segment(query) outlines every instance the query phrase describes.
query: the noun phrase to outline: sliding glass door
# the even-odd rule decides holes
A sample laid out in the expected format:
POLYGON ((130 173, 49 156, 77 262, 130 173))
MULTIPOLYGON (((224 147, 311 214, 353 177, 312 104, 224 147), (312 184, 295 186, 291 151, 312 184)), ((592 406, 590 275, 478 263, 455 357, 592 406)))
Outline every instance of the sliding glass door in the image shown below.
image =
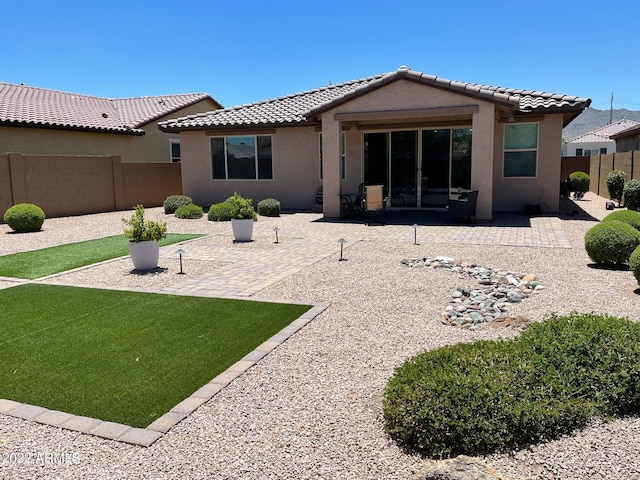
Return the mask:
POLYGON ((383 184, 390 201, 390 207, 403 208, 446 208, 451 189, 463 188, 469 190, 471 181, 471 143, 472 131, 468 128, 430 129, 364 133, 364 184, 383 184))

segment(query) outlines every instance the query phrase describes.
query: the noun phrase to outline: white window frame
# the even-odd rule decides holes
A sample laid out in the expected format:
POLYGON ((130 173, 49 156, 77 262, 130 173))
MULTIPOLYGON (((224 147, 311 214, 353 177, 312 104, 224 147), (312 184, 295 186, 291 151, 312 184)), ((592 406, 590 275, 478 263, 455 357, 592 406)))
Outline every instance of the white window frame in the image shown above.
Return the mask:
MULTIPOLYGON (((340 155, 341 159, 341 180, 346 180, 346 148, 346 132, 341 130, 341 151, 340 155)), ((323 181, 323 164, 322 141, 322 132, 319 132, 318 137, 318 146, 319 168, 319 179, 323 181)))
POLYGON ((173 163, 181 163, 181 153, 180 151, 180 156, 176 157, 173 154, 173 145, 178 144, 176 145, 180 145, 180 139, 178 138, 169 138, 169 154, 170 162, 173 163))
POLYGON ((526 123, 511 123, 505 124, 503 132, 502 175, 503 178, 514 179, 518 178, 533 179, 538 177, 538 173, 540 132, 540 126, 539 122, 530 122, 526 123), (535 148, 507 149, 505 145, 507 128, 514 126, 523 126, 526 125, 537 125, 537 135, 535 148), (505 175, 506 155, 505 154, 509 152, 535 152, 535 175, 522 175, 518 176, 510 175, 505 175))

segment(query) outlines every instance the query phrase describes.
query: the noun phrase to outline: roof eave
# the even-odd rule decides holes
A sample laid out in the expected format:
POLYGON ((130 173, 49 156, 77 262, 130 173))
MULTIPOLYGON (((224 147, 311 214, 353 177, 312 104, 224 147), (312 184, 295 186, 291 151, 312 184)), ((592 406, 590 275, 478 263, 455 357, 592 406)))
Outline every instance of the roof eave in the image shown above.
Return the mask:
POLYGON ((16 127, 23 128, 37 128, 41 129, 81 131, 97 133, 120 134, 127 135, 142 136, 146 134, 143 129, 114 129, 71 125, 53 124, 42 124, 31 122, 27 122, 4 120, 0 120, 0 126, 16 127))
POLYGON ((178 133, 188 131, 213 131, 228 132, 248 130, 273 129, 280 128, 309 127, 315 127, 321 125, 319 121, 314 121, 304 120, 306 121, 294 122, 253 123, 239 124, 233 124, 219 125, 215 124, 184 126, 175 126, 158 124, 158 128, 162 131, 168 133, 178 133))

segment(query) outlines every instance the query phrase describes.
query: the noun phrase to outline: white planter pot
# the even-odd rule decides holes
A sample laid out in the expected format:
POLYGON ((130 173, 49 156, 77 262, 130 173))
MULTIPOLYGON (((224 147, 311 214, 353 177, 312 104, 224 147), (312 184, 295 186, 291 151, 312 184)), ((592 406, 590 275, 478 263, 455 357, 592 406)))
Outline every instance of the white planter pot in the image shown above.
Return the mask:
POLYGON ((235 241, 242 242, 246 242, 251 241, 252 237, 254 219, 231 219, 234 238, 235 241))
POLYGON ((159 245, 157 241, 147 241, 143 242, 129 242, 128 246, 132 261, 136 270, 140 270, 142 271, 155 269, 158 265, 159 255, 159 245))

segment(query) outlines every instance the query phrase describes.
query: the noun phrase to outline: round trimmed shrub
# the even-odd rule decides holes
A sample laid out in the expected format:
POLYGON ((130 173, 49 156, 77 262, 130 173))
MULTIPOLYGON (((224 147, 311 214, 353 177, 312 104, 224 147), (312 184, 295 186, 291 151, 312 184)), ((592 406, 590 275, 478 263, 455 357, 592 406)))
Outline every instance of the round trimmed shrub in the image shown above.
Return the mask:
POLYGON ((195 219, 203 217, 203 209, 199 206, 191 203, 191 204, 182 205, 176 209, 175 213, 175 217, 183 219, 195 219))
POLYGON ((637 211, 640 207, 640 180, 636 179, 632 179, 624 185, 623 192, 623 197, 624 205, 630 210, 637 211))
POLYGON ((222 203, 212 204, 208 212, 208 221, 230 221, 232 217, 232 205, 227 202, 220 202, 222 203))
POLYGON ((612 221, 614 220, 621 221, 630 225, 640 231, 640 212, 629 210, 619 210, 608 215, 602 219, 602 222, 612 221))
POLYGON ((10 228, 16 232, 34 232, 40 230, 45 219, 45 214, 43 210, 36 205, 28 203, 21 203, 10 207, 5 213, 3 218, 10 228))
POLYGON ((627 319, 574 312, 566 317, 552 315, 543 322, 537 323, 514 339, 463 343, 431 350, 410 359, 397 369, 385 388, 383 409, 386 432, 403 447, 433 458, 452 457, 461 454, 473 456, 508 451, 560 437, 586 425, 590 418, 597 416, 623 416, 636 411, 640 405, 640 324, 627 319))
POLYGON ((629 267, 637 281, 640 285, 640 246, 634 250, 630 256, 629 261, 629 267))
POLYGON ((174 214, 180 206, 192 204, 192 198, 184 195, 171 195, 166 198, 163 204, 165 214, 174 214))
POLYGON ((589 175, 584 172, 577 171, 570 174, 568 180, 568 185, 570 191, 574 192, 574 198, 581 199, 588 190, 589 192, 590 179, 589 175))
POLYGON ((280 217, 281 205, 278 200, 271 198, 260 200, 257 206, 258 214, 263 216, 270 217, 280 217))
POLYGON ((613 170, 607 175, 606 182, 607 187, 611 200, 617 200, 619 206, 621 205, 626 177, 626 172, 619 170, 613 170))
POLYGON ((630 225, 618 220, 610 220, 612 221, 602 222, 592 227, 585 235, 585 248, 591 260, 598 264, 606 266, 619 267, 627 264, 631 254, 640 244, 640 232, 630 225))

